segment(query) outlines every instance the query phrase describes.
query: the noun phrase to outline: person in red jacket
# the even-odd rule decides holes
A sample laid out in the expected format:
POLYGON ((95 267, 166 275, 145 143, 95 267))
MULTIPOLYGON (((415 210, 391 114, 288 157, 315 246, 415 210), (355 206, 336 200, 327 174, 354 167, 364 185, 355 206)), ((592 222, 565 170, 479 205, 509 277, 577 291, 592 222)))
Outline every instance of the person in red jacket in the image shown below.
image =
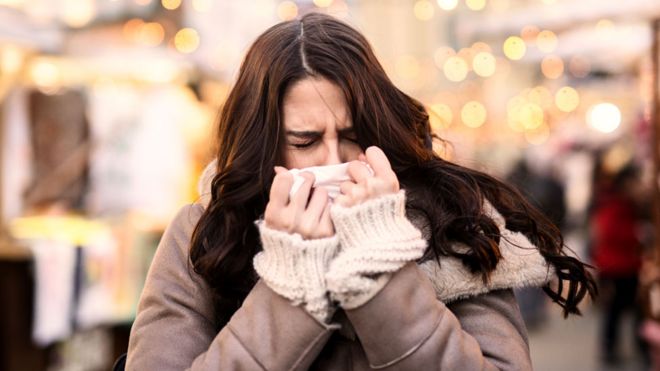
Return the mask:
MULTIPOLYGON (((619 355, 617 350, 620 324, 623 313, 628 309, 635 308, 639 272, 641 264, 642 244, 639 237, 640 219, 633 192, 638 181, 638 169, 632 165, 627 165, 613 176, 601 175, 596 177, 594 185, 594 199, 591 210, 592 250, 593 261, 599 272, 599 281, 604 312, 601 339, 601 348, 603 360, 608 363, 615 363, 619 361, 619 355)), ((640 316, 636 313, 636 325, 640 316)))

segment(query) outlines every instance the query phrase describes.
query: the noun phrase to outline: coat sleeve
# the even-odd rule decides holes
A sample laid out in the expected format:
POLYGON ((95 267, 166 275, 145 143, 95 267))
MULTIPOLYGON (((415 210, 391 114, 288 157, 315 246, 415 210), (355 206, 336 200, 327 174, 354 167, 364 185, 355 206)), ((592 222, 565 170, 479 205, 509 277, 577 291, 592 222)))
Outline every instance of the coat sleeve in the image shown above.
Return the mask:
POLYGON ((432 286, 425 274, 414 264, 408 264, 394 275, 382 291, 364 305, 346 312, 362 344, 371 367, 376 369, 441 370, 532 370, 525 327, 512 290, 499 290, 462 300, 448 306, 437 300, 432 286))
POLYGON ((162 238, 149 271, 129 340, 127 370, 256 370, 305 369, 314 361, 334 329, 318 322, 306 312, 275 293, 260 281, 255 286, 245 300, 242 306, 220 332, 216 331, 214 307, 210 290, 204 280, 194 272, 189 261, 189 250, 191 234, 203 210, 199 204, 183 207, 162 238))

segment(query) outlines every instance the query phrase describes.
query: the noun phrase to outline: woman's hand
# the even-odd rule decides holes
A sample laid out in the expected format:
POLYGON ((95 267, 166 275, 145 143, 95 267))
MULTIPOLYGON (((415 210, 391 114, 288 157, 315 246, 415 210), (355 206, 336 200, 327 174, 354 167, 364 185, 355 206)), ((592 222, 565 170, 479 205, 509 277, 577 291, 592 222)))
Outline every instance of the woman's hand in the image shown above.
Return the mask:
POLYGON ((384 195, 396 193, 399 191, 399 184, 397 176, 392 169, 388 159, 382 150, 375 146, 371 146, 365 151, 366 156, 360 154, 360 160, 353 161, 349 164, 348 173, 352 180, 341 183, 340 187, 341 195, 336 198, 335 202, 344 207, 350 207, 371 199, 377 198, 384 195), (367 162, 373 171, 373 176, 364 163, 367 162))
POLYGON ((293 175, 282 167, 275 167, 276 174, 270 190, 270 200, 265 209, 264 222, 270 228, 290 233, 298 233, 305 239, 315 239, 333 236, 335 232, 330 213, 330 203, 326 189, 318 188, 311 191, 315 179, 313 174, 308 172, 299 173, 306 179, 293 197, 289 200, 289 192, 293 184, 293 175), (312 195, 310 200, 310 191, 312 195))

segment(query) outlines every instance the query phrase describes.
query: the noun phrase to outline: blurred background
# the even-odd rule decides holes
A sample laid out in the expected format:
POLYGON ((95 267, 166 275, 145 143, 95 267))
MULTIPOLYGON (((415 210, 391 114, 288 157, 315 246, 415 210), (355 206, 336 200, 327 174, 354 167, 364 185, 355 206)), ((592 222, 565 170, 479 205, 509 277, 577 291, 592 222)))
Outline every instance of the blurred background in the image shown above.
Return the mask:
POLYGON ((567 319, 535 289, 516 292, 529 330, 532 359, 537 370, 645 370, 652 366, 660 336, 654 319, 660 317, 660 288, 654 237, 658 232, 658 96, 660 0, 284 0, 0 0, 0 324, 0 370, 106 370, 126 349, 131 322, 148 267, 164 228, 180 207, 197 199, 197 178, 214 153, 213 122, 233 82, 244 52, 257 35, 273 24, 313 11, 329 13, 352 24, 367 36, 394 84, 429 107, 433 130, 447 142, 435 144, 439 154, 452 161, 487 172, 515 185, 563 229, 568 247, 598 270, 601 298, 583 305, 584 316, 567 319))

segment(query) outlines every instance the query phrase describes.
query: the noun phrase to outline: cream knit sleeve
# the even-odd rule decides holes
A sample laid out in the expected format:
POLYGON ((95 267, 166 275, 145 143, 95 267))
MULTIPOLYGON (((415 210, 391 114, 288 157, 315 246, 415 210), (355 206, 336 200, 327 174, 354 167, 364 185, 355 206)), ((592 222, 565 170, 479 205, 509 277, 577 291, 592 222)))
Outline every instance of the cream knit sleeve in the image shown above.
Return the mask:
POLYGON ((426 248, 426 243, 420 231, 405 216, 405 192, 402 190, 395 194, 387 195, 347 208, 335 204, 330 211, 341 246, 341 252, 331 263, 326 277, 329 290, 333 299, 339 302, 343 309, 351 309, 359 307, 378 293, 390 279, 391 274, 402 268, 406 263, 421 258, 426 248))
POLYGON ((260 234, 263 250, 255 256, 253 262, 256 272, 271 289, 280 295, 292 301, 293 305, 301 305, 309 313, 322 323, 326 323, 334 312, 327 293, 325 274, 331 261, 335 256, 339 247, 339 241, 336 235, 328 238, 305 240, 297 233, 291 234, 267 227, 263 221, 258 221, 257 224, 260 234))

